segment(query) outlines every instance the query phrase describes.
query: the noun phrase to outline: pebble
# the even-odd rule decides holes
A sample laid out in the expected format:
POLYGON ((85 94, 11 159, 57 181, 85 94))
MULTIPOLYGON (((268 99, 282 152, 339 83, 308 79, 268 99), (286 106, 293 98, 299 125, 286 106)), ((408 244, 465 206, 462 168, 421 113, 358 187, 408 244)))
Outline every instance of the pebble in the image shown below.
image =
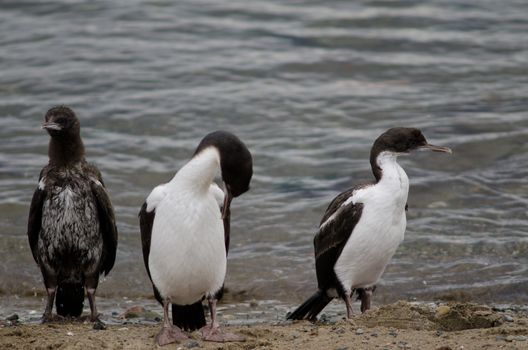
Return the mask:
POLYGON ((122 317, 126 319, 137 318, 139 317, 146 312, 146 309, 144 307, 140 306, 135 306, 126 310, 122 317))
POLYGON ((339 347, 341 348, 337 348, 334 350, 348 350, 348 347, 339 347))
POLYGON ((344 334, 346 332, 344 328, 339 328, 335 330, 335 333, 340 334, 344 334))
POLYGON ((6 318, 7 321, 17 321, 19 318, 20 317, 16 314, 14 314, 6 318))
POLYGON ((370 334, 372 338, 373 337, 378 337, 378 333, 374 333, 376 332, 370 334))
POLYGON ((514 340, 519 341, 527 341, 528 339, 528 337, 526 336, 521 335, 516 337, 515 336, 514 340))
POLYGON ((358 335, 364 334, 364 330, 360 328, 357 328, 355 333, 358 335))
POLYGON ((443 306, 439 306, 436 310, 436 317, 441 317, 449 313, 450 311, 450 307, 445 305, 441 305, 443 306))
POLYGON ((398 348, 403 349, 410 349, 412 348, 410 344, 407 344, 407 342, 401 341, 397 344, 398 348))
POLYGON ((508 315, 504 315, 503 318, 506 322, 513 322, 514 320, 512 316, 508 315))
POLYGON ((441 337, 439 336, 443 335, 443 332, 441 330, 437 330, 436 332, 436 336, 441 337))
POLYGON ((107 329, 106 324, 100 321, 98 321, 94 323, 93 328, 95 330, 105 330, 107 329))
POLYGON ((192 348, 201 347, 200 343, 194 340, 192 340, 185 344, 186 348, 190 349, 192 348))
POLYGON ((67 331, 67 336, 74 336, 74 333, 70 331, 68 333, 67 331))
POLYGON ((388 334, 392 336, 397 337, 397 335, 398 335, 396 331, 389 331, 389 333, 388 334))

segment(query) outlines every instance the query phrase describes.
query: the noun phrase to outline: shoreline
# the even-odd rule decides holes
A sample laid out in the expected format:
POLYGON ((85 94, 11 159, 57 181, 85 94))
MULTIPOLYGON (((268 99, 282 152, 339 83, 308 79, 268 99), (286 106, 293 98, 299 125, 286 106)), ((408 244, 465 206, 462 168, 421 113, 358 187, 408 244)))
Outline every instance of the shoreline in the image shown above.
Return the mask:
MULTIPOLYGON (((308 322, 304 321, 253 324, 249 325, 227 325, 229 331, 245 336, 247 341, 238 343, 214 343, 202 341, 198 331, 190 333, 188 341, 167 345, 166 349, 270 349, 365 349, 478 349, 489 348, 528 349, 528 312, 493 308, 488 306, 469 303, 445 303, 440 305, 413 303, 400 301, 392 304, 383 305, 364 314, 357 314, 350 320, 308 322)), ((126 321, 120 325, 107 325, 105 330, 94 330, 91 322, 65 322, 45 324, 26 324, 2 320, 0 327, 0 349, 131 349, 156 348, 154 337, 160 329, 161 324, 144 324, 126 321)))

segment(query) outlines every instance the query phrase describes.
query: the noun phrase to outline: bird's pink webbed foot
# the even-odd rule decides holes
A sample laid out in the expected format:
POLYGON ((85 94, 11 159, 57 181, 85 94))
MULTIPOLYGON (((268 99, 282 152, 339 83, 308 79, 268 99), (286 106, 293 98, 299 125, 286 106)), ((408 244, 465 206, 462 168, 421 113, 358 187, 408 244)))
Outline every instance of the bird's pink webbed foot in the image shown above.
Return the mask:
POLYGON ((212 324, 212 325, 201 328, 202 337, 204 341, 221 342, 245 342, 245 337, 224 331, 218 324, 212 324))
POLYGON ((156 337, 156 341, 159 346, 161 346, 176 342, 183 341, 190 338, 182 332, 178 327, 174 326, 166 327, 164 326, 161 330, 156 337))

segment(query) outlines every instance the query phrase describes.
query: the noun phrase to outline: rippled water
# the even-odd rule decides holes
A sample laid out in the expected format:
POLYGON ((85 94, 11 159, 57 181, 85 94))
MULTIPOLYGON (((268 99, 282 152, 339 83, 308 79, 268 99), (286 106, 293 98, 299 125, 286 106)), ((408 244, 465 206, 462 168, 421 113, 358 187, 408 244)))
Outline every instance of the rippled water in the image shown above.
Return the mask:
MULTIPOLYGON (((97 292, 109 310, 123 302, 152 303, 150 288, 141 257, 137 213, 145 197, 155 185, 168 180, 190 156, 202 136, 215 129, 231 129, 248 144, 255 158, 255 174, 250 192, 233 202, 232 248, 229 258, 226 305, 234 307, 256 300, 253 312, 266 312, 273 303, 287 310, 315 290, 312 239, 328 201, 348 186, 371 180, 368 158, 371 143, 384 130, 395 125, 420 127, 431 142, 453 147, 454 156, 421 153, 400 159, 411 180, 406 238, 383 277, 374 300, 376 304, 402 299, 468 298, 479 301, 528 303, 528 112, 528 3, 524 1, 251 1, 2 1, 0 5, 0 257, 0 315, 26 308, 44 309, 42 279, 29 250, 25 231, 29 204, 41 168, 47 161, 47 135, 39 129, 46 109, 57 104, 71 105, 79 114, 89 160, 99 165, 116 209, 120 239, 116 266, 97 292)), ((281 317, 268 312, 268 318, 281 317)))

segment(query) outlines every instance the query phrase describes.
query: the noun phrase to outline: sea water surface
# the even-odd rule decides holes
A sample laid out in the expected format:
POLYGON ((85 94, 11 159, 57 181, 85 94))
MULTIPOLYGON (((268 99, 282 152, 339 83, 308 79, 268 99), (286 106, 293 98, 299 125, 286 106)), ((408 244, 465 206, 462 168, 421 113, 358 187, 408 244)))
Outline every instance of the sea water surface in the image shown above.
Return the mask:
MULTIPOLYGON (((355 184, 373 180, 368 159, 373 140, 386 129, 397 125, 421 128, 431 143, 452 147, 454 155, 419 153, 400 158, 411 182, 406 237, 383 276, 374 297, 375 306, 400 299, 430 301, 463 298, 480 302, 526 304, 528 297, 528 1, 466 1, 452 0, 400 1, 196 1, 131 0, 101 1, 54 0, 42 1, 2 1, 0 5, 0 318, 16 312, 37 319, 44 307, 44 289, 40 273, 30 254, 26 233, 29 204, 41 168, 46 164, 48 135, 39 128, 46 110, 57 103, 69 105, 79 114, 88 159, 99 166, 116 210, 120 242, 114 269, 99 287, 100 312, 116 314, 131 305, 144 305, 159 312, 143 264, 137 214, 142 203, 153 187, 168 180, 189 159, 201 138, 211 130, 231 130, 245 141, 254 155, 254 174, 251 191, 233 201, 231 247, 223 308, 236 312, 234 319, 277 320, 316 289, 312 240, 327 205, 335 195, 355 184)), ((336 304, 328 312, 344 313, 344 305, 336 304)))

